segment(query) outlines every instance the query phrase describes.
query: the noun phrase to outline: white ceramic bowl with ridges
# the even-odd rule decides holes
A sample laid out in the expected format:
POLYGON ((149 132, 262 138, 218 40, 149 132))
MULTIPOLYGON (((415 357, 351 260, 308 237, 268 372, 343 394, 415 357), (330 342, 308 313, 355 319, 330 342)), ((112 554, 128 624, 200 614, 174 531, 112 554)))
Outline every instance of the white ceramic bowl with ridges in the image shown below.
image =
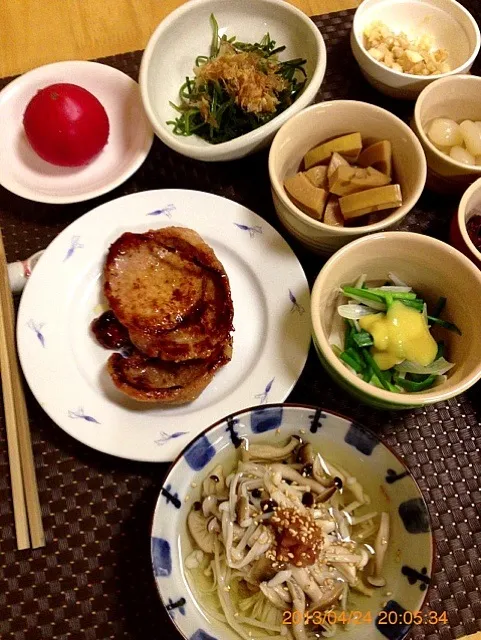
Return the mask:
POLYGON ((326 66, 326 53, 324 41, 316 25, 300 10, 282 0, 250 0, 247 9, 245 4, 239 1, 213 0, 191 0, 174 11, 161 22, 149 40, 142 58, 139 80, 144 108, 155 132, 166 145, 185 156, 204 161, 223 161, 241 158, 266 146, 283 123, 314 100, 324 77, 326 66), (278 46, 286 45, 286 50, 279 55, 281 60, 303 58, 307 60, 306 69, 308 80, 303 91, 292 105, 266 124, 246 134, 232 140, 214 145, 195 135, 187 137, 175 135, 167 121, 174 119, 177 114, 169 102, 179 104, 179 90, 187 75, 192 78, 195 59, 200 55, 209 55, 212 33, 210 18, 213 13, 219 25, 219 33, 234 36, 241 41, 252 43, 258 41, 268 32, 278 46))
POLYGON ((269 174, 274 205, 280 220, 287 230, 308 249, 323 255, 330 255, 344 245, 364 235, 396 227, 414 206, 422 193, 426 178, 426 159, 420 143, 410 128, 396 116, 378 106, 351 100, 337 100, 317 104, 307 108, 294 116, 278 131, 271 147, 269 157, 269 174), (299 209, 288 196, 283 185, 285 178, 297 172, 307 151, 325 140, 359 130, 364 140, 380 140, 387 139, 391 141, 395 182, 400 182, 404 203, 377 223, 361 226, 333 227, 312 218, 299 209))
POLYGON ((479 27, 469 12, 457 0, 364 0, 355 13, 351 35, 351 49, 362 73, 371 85, 381 92, 396 98, 415 100, 421 91, 434 80, 456 74, 468 73, 480 49, 481 40, 479 27), (363 35, 365 28, 377 20, 383 22, 396 33, 403 31, 412 39, 428 34, 434 38, 433 49, 447 49, 449 56, 447 61, 451 68, 449 72, 427 76, 421 76, 399 72, 389 68, 372 58, 364 46, 363 35))

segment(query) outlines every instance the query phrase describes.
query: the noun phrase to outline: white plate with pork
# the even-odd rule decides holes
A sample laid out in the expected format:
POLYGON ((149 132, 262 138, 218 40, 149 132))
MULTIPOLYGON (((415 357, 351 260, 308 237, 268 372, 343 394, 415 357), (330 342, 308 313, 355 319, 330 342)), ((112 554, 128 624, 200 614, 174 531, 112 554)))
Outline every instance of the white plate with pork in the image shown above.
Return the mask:
POLYGON ((206 193, 182 190, 157 190, 132 194, 99 206, 72 223, 51 243, 38 263, 23 293, 18 315, 17 334, 19 356, 26 379, 37 400, 54 422, 76 439, 97 450, 128 459, 157 462, 172 460, 186 444, 208 425, 227 414, 248 406, 285 400, 299 377, 306 362, 310 341, 309 288, 304 272, 294 253, 277 231, 255 213, 235 202, 206 193), (196 231, 213 250, 224 267, 229 279, 234 309, 232 360, 218 371, 200 396, 190 403, 172 407, 133 400, 115 387, 106 366, 110 353, 98 343, 90 328, 91 322, 105 310, 103 291, 103 270, 109 246, 125 232, 141 233, 170 226, 185 227, 196 231))

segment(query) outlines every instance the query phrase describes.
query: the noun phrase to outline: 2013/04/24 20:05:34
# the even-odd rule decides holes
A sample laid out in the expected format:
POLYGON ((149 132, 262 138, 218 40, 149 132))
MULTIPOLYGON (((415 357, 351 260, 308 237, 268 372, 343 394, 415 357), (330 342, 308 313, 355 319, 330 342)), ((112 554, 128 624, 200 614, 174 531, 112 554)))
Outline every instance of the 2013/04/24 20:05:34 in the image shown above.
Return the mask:
MULTIPOLYGON (((372 612, 352 611, 344 611, 340 612, 332 611, 315 611, 311 613, 307 611, 293 610, 287 610, 283 612, 283 619, 282 623, 286 625, 309 624, 317 625, 321 626, 327 623, 331 625, 339 623, 344 624, 357 624, 372 623, 373 617, 372 612)), ((432 610, 424 613, 421 611, 408 611, 398 612, 393 610, 389 611, 381 610, 375 617, 377 625, 395 625, 448 624, 447 612, 438 613, 432 610)))

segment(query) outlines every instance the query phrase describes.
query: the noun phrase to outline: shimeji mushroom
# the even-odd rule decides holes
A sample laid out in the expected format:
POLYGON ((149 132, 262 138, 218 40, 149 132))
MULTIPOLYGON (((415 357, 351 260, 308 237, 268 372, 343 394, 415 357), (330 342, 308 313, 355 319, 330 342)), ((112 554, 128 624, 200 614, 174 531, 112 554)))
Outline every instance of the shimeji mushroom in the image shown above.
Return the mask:
POLYGON ((246 580, 253 584, 259 584, 260 582, 268 580, 272 578, 276 575, 276 571, 272 565, 272 561, 270 560, 264 555, 257 559, 249 570, 246 575, 246 580))
POLYGON ((301 445, 297 454, 297 458, 300 463, 304 464, 313 464, 315 459, 313 448, 311 443, 306 443, 301 445))
POLYGON ((225 499, 227 496, 227 492, 223 468, 221 465, 217 465, 210 475, 205 478, 202 487, 202 495, 205 497, 210 496, 214 496, 221 499, 225 499))
POLYGON ((386 580, 381 574, 389 538, 389 515, 385 512, 381 512, 381 519, 379 528, 374 545, 375 553, 374 562, 375 560, 373 575, 368 576, 367 580, 372 586, 379 587, 384 587, 386 584, 386 580))
POLYGON ((206 553, 213 554, 216 537, 215 531, 209 531, 208 525, 209 521, 200 510, 191 510, 187 519, 188 528, 194 540, 200 549, 206 553))
POLYGON ((207 518, 211 514, 218 515, 218 509, 217 502, 218 502, 216 497, 212 495, 208 495, 202 502, 202 509, 203 515, 207 518))
POLYGON ((294 469, 286 465, 278 464, 273 464, 271 467, 271 473, 279 473, 283 479, 296 483, 301 486, 309 486, 312 491, 322 494, 325 490, 325 486, 312 478, 304 477, 294 469))
POLYGON ((269 601, 278 609, 284 611, 290 599, 288 600, 284 599, 280 593, 277 588, 271 587, 265 582, 261 582, 259 586, 260 590, 269 601))
POLYGON ((237 501, 236 506, 236 511, 237 521, 240 526, 244 528, 249 526, 252 521, 252 517, 250 516, 249 503, 248 499, 242 495, 237 501))
POLYGON ((301 615, 295 617, 299 617, 299 622, 292 621, 292 631, 296 640, 308 640, 304 617, 306 609, 306 601, 304 592, 296 582, 288 579, 287 584, 292 600, 292 610, 296 612, 300 612, 301 615))
POLYGON ((288 444, 281 448, 274 445, 252 444, 246 448, 247 460, 255 460, 259 461, 262 460, 281 461, 288 457, 296 448, 299 444, 299 439, 292 437, 288 444))
POLYGON ((310 611, 323 611, 329 607, 341 597, 344 589, 345 581, 334 567, 322 568, 319 565, 315 564, 308 568, 310 573, 321 589, 321 597, 310 605, 310 611))
MULTIPOLYGON (((334 479, 333 477, 329 477, 331 474, 326 462, 323 459, 319 453, 314 458, 312 475, 314 479, 325 487, 329 487, 333 485, 334 479)), ((343 476, 339 474, 336 469, 336 477, 339 477, 343 482, 343 476)))

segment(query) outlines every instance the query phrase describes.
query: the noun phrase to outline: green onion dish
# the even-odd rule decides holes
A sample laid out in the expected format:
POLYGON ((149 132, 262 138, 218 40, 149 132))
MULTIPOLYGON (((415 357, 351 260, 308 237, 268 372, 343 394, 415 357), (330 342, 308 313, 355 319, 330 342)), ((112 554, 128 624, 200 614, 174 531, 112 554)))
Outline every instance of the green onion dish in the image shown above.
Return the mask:
POLYGON ((414 393, 427 390, 441 383, 446 379, 445 375, 454 365, 444 358, 445 346, 443 340, 436 341, 430 332, 434 326, 461 335, 461 331, 455 324, 439 317, 446 307, 447 300, 443 295, 429 313, 427 304, 411 287, 403 282, 394 274, 389 274, 389 280, 380 286, 367 285, 362 275, 355 284, 342 286, 339 291, 345 299, 337 308, 338 313, 344 320, 344 330, 338 335, 331 336, 331 346, 341 361, 362 380, 385 390, 398 393, 414 393), (424 340, 424 346, 428 345, 428 356, 421 354, 427 361, 405 357, 406 352, 415 353, 413 340, 424 340), (408 318, 402 345, 399 338, 400 314, 408 318), (412 323, 420 328, 416 335, 412 323))
POLYGON ((279 60, 278 55, 285 50, 285 46, 276 47, 276 43, 267 32, 259 43, 250 44, 237 41, 235 37, 220 36, 216 19, 212 14, 210 19, 213 30, 210 56, 199 55, 195 60, 194 77, 187 77, 179 90, 180 104, 171 104, 178 114, 176 118, 167 122, 177 135, 188 136, 194 134, 213 144, 229 141, 253 130, 268 122, 291 105, 305 86, 307 76, 304 68, 306 60, 299 58, 283 61, 279 60))

